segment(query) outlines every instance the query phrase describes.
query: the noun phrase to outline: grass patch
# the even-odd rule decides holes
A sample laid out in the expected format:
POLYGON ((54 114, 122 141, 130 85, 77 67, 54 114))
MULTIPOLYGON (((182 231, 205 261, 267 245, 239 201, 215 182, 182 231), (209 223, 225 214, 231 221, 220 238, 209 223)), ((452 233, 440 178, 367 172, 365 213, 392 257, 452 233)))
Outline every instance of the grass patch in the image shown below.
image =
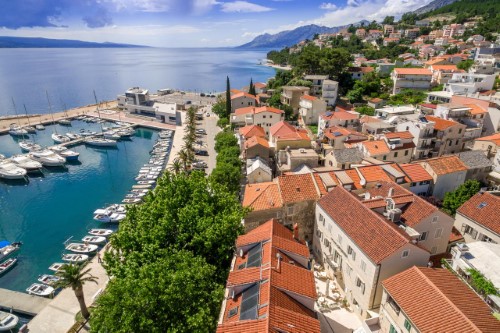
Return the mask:
POLYGON ((311 131, 313 134, 317 135, 318 133, 318 126, 316 125, 308 125, 308 127, 311 131))

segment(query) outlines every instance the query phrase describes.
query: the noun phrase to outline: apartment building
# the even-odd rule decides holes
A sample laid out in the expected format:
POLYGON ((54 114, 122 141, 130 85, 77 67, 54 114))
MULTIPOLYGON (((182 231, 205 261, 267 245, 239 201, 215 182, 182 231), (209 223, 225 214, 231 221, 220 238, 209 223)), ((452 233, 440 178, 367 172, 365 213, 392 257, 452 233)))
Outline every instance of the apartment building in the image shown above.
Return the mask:
POLYGON ((236 109, 238 109, 248 107, 255 107, 259 106, 259 101, 256 96, 249 94, 245 92, 237 92, 231 95, 231 112, 234 113, 236 109))
POLYGON ((301 96, 309 94, 310 88, 306 87, 298 86, 282 86, 281 103, 287 105, 293 108, 294 113, 298 113, 300 106, 300 100, 301 96))
POLYGON ((453 191, 459 186, 463 184, 466 180, 467 168, 457 156, 453 155, 449 156, 444 156, 428 159, 418 163, 432 176, 433 182, 432 195, 440 200, 444 199, 445 193, 453 191))
POLYGON ((433 156, 441 156, 445 154, 452 154, 457 153, 463 150, 465 144, 463 141, 467 125, 459 123, 455 121, 443 119, 438 117, 430 116, 424 116, 429 121, 434 122, 434 137, 432 140, 432 150, 433 156))
POLYGON ((457 211, 455 218, 455 226, 462 234, 466 243, 474 242, 478 241, 489 242, 500 244, 500 197, 486 192, 479 192, 462 205, 457 211))
POLYGON ((432 155, 431 150, 432 152, 433 146, 432 139, 435 138, 434 134, 434 130, 435 122, 428 120, 425 116, 421 116, 416 119, 404 121, 398 123, 396 129, 398 131, 408 131, 413 137, 413 143, 415 144, 414 155, 414 159, 421 159, 426 158, 432 155))
POLYGON ((393 94, 396 94, 400 92, 405 89, 428 90, 430 87, 432 79, 432 73, 429 69, 419 68, 395 68, 392 73, 391 77, 393 81, 393 94))
POLYGON ((481 91, 485 91, 490 90, 493 88, 496 76, 495 74, 489 75, 484 74, 464 73, 454 73, 447 83, 444 87, 445 91, 451 92, 453 94, 472 94, 481 91))
POLYGON ((269 135, 269 131, 272 126, 281 121, 283 121, 285 116, 284 111, 276 108, 266 106, 260 107, 256 107, 250 106, 236 109, 230 116, 230 122, 236 127, 254 125, 256 125, 263 128, 267 135, 269 135))
POLYGON ((339 83, 337 81, 329 80, 325 80, 323 81, 322 90, 322 99, 326 102, 328 106, 334 106, 336 102, 338 94, 338 87, 339 83))
POLYGON ((324 100, 320 100, 320 99, 314 96, 308 95, 304 95, 300 97, 299 107, 300 105, 299 114, 302 120, 306 125, 317 124, 319 119, 319 115, 325 113, 326 111, 327 104, 324 100))
POLYGON ((412 243, 411 238, 402 233, 390 222, 374 212, 359 200, 355 194, 351 193, 342 186, 332 187, 330 192, 319 200, 316 207, 316 219, 313 243, 313 250, 315 255, 329 273, 335 276, 340 286, 345 290, 346 298, 356 314, 363 318, 369 317, 368 311, 377 311, 380 307, 382 296, 382 290, 381 281, 415 265, 427 265, 429 258, 429 252, 412 243))
POLYGON ((318 125, 318 137, 321 137, 325 129, 331 127, 335 126, 355 129, 359 127, 360 123, 360 113, 353 111, 336 111, 332 112, 328 110, 326 113, 319 116, 318 125))

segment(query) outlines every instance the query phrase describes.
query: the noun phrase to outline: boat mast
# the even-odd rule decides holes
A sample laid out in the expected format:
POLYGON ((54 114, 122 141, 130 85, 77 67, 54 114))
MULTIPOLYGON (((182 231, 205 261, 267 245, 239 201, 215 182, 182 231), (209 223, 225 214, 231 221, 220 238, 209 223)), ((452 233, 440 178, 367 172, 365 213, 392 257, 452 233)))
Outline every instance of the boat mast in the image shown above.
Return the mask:
POLYGON ((48 102, 49 108, 49 112, 51 115, 52 121, 53 119, 54 130, 57 135, 57 130, 55 125, 55 121, 53 116, 52 109, 48 93, 47 89, 46 91, 46 95, 48 102))
POLYGON ((21 128, 19 119, 18 115, 17 110, 13 97, 11 97, 13 105, 16 118, 19 128, 20 126, 21 128))
MULTIPOLYGON (((93 92, 96 104, 96 108, 98 115, 99 120, 101 120, 99 108, 99 104, 96 96, 95 90, 93 90, 93 92)), ((99 121, 101 127, 101 131, 104 132, 103 128, 102 123, 103 122, 99 121)))
POLYGON ((24 106, 26 116, 28 121, 28 126, 31 126, 30 123, 28 114, 27 109, 24 103, 23 104, 23 108, 24 106))

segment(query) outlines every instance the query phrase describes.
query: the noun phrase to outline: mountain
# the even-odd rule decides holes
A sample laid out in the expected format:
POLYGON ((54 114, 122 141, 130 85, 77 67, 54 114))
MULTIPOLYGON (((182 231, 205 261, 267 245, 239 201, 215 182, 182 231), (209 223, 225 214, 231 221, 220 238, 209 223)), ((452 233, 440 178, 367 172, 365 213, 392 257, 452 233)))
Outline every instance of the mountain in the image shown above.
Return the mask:
POLYGON ((458 1, 459 0, 435 0, 424 6, 419 8, 411 13, 415 14, 420 15, 440 8, 458 1))
MULTIPOLYGON (((238 46, 238 48, 281 48, 294 45, 303 40, 308 39, 312 39, 315 34, 335 33, 341 30, 341 29, 349 27, 350 25, 335 27, 329 27, 314 25, 305 25, 292 30, 284 31, 272 35, 267 33, 254 38, 251 42, 238 46)), ((354 24, 354 25, 369 24, 369 21, 364 20, 354 24)))
POLYGON ((148 47, 138 45, 114 43, 107 42, 101 43, 62 39, 51 39, 35 37, 20 37, 0 36, 0 48, 125 48, 148 47))

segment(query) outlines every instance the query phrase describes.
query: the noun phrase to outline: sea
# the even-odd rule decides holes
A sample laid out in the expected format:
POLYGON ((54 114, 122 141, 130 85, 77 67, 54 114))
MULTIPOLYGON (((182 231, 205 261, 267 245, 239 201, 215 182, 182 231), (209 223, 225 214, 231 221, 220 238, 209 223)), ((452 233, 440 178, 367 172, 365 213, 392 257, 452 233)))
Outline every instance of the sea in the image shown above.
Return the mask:
MULTIPOLYGON (((61 111, 65 104, 68 108, 94 103, 93 89, 101 100, 111 100, 130 87, 138 86, 146 88, 153 92, 158 89, 169 88, 210 93, 226 90, 226 75, 230 77, 232 87, 238 88, 248 85, 251 77, 254 82, 266 80, 274 75, 274 70, 257 64, 266 56, 266 51, 252 51, 225 49, 169 49, 140 48, 134 49, 0 49, 0 115, 13 114, 11 98, 15 101, 19 112, 20 105, 25 104, 29 113, 47 113, 49 109, 44 91, 49 93, 54 111, 61 111)), ((132 140, 119 142, 117 149, 96 149, 82 145, 72 148, 80 153, 80 163, 69 164, 63 169, 45 169, 42 174, 29 177, 29 182, 10 182, 0 181, 0 240, 19 241, 24 243, 16 255, 19 261, 13 269, 0 277, 0 287, 23 292, 42 274, 52 273, 47 269, 52 263, 61 261, 61 255, 65 252, 63 243, 71 237, 76 241, 80 241, 90 228, 107 226, 92 220, 93 210, 121 201, 134 183, 134 179, 142 165, 148 161, 150 152, 158 134, 152 130, 139 128, 132 140)), ((72 128, 53 124, 30 138, 45 147, 52 144, 51 133, 77 132, 81 129, 100 130, 100 125, 81 121, 73 121, 72 128)), ((17 140, 9 135, 0 135, 0 154, 9 155, 21 153, 17 140)))

